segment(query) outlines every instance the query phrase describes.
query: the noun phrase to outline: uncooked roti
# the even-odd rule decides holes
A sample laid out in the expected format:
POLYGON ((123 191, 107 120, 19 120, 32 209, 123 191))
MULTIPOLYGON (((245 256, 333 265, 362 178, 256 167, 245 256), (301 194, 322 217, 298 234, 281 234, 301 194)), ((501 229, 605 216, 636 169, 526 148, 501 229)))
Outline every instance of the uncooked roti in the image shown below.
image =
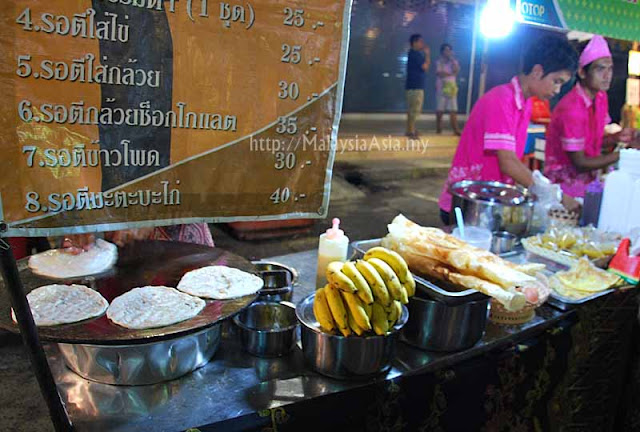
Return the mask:
MULTIPOLYGON (((107 310, 109 304, 98 292, 82 285, 67 285, 56 284, 40 287, 30 292, 27 297, 36 326, 50 326, 73 323, 100 316, 107 310)), ((17 321, 13 309, 12 318, 17 321)))
POLYGON ((162 327, 177 323, 194 317, 205 307, 206 302, 202 299, 185 294, 173 288, 162 286, 146 286, 139 288, 135 288, 113 300, 107 311, 107 317, 116 324, 130 329, 144 329, 162 327))
POLYGON ((45 277, 55 279, 64 279, 77 278, 96 274, 104 272, 110 269, 117 261, 117 247, 113 244, 101 239, 97 239, 94 246, 89 250, 76 255, 68 254, 62 249, 51 250, 31 256, 28 262, 29 267, 33 273, 45 277))
POLYGON ((188 272, 183 276, 178 285, 177 288, 182 291, 195 296, 220 300, 241 297, 247 295, 254 294, 262 288, 264 283, 261 278, 238 269, 224 266, 208 266, 188 272))

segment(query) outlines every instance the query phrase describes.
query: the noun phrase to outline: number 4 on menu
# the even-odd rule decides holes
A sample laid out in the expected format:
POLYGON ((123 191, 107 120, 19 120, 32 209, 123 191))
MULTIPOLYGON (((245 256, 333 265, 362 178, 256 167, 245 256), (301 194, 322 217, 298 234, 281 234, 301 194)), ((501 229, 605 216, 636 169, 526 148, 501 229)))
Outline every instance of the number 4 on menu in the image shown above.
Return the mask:
POLYGON ((29 31, 33 30, 32 29, 32 24, 31 13, 30 8, 26 8, 16 19, 16 23, 21 24, 23 25, 23 29, 29 31))

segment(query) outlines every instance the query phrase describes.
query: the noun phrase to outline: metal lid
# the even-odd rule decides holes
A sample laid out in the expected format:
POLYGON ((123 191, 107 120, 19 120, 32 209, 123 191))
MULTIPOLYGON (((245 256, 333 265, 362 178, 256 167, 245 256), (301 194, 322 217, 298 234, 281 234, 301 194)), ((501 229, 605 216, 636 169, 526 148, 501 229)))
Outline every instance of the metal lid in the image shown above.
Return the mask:
POLYGON ((524 204, 533 200, 531 194, 525 189, 521 187, 497 182, 475 181, 464 180, 453 184, 449 187, 450 194, 471 200, 512 206, 516 206, 524 204))

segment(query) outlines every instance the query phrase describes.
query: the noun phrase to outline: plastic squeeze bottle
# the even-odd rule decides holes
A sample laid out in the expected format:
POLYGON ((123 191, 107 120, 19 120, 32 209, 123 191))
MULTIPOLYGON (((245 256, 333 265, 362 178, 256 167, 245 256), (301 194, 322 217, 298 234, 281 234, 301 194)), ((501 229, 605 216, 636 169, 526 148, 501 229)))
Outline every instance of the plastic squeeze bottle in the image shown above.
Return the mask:
POLYGON ((327 229, 326 233, 321 234, 319 238, 318 258, 316 284, 316 289, 323 287, 327 282, 325 273, 329 263, 335 261, 346 261, 349 241, 343 230, 339 229, 340 220, 337 218, 332 219, 332 228, 327 229))

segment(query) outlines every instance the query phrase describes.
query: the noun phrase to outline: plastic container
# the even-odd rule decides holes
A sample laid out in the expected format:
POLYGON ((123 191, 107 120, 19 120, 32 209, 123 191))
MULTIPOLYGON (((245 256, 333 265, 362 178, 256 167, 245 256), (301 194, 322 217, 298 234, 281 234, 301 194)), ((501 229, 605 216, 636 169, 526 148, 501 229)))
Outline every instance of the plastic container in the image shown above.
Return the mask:
POLYGON ((640 226, 640 220, 634 212, 640 210, 640 205, 637 201, 640 197, 640 151, 631 149, 620 150, 620 169, 608 175, 606 179, 598 225, 599 229, 625 234, 635 227, 640 226))
POLYGON ((337 218, 332 219, 332 228, 329 229, 319 237, 318 257, 316 283, 316 289, 324 286, 327 282, 325 272, 329 263, 335 261, 341 261, 343 262, 347 260, 347 256, 349 241, 343 230, 339 229, 340 220, 337 218))
POLYGON ((456 226, 452 233, 453 236, 462 240, 473 246, 486 250, 490 250, 491 247, 492 235, 491 231, 485 228, 476 227, 472 226, 464 226, 465 238, 461 238, 459 230, 456 226))

